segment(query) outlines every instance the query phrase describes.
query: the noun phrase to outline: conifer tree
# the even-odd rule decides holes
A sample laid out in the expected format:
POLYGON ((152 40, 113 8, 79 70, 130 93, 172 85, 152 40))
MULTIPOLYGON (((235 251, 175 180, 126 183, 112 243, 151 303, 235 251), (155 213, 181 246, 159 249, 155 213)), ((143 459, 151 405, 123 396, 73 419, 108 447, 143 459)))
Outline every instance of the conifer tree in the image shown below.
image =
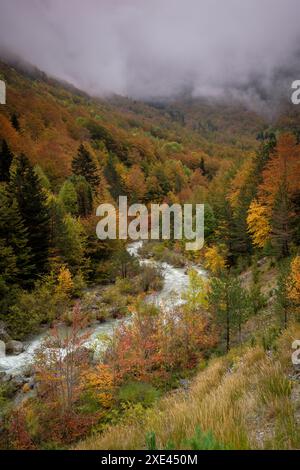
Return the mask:
POLYGON ((63 205, 59 198, 52 194, 49 194, 47 201, 47 205, 50 217, 49 232, 49 260, 52 267, 55 263, 61 264, 62 261, 61 256, 61 246, 63 246, 65 239, 65 232, 64 221, 65 213, 63 205))
POLYGON ((77 154, 72 161, 72 170, 74 175, 81 176, 85 177, 87 181, 94 190, 99 183, 99 177, 97 173, 97 168, 88 150, 87 150, 82 143, 79 147, 77 154))
POLYGON ((10 196, 5 188, 0 188, 0 239, 3 241, 1 246, 5 246, 0 255, 5 265, 5 258, 6 260, 6 266, 11 266, 10 260, 14 259, 13 263, 15 266, 14 270, 10 270, 11 274, 6 281, 20 285, 25 287, 31 284, 33 268, 31 252, 28 242, 28 234, 18 208, 17 201, 10 196))
POLYGON ((42 189, 39 179, 28 159, 23 153, 16 161, 11 176, 9 186, 10 191, 17 201, 19 211, 21 215, 28 234, 28 242, 32 252, 33 262, 36 270, 35 274, 45 273, 48 256, 49 244, 49 212, 47 206, 46 196, 42 189))
MULTIPOLYGON (((116 168, 116 163, 120 161, 110 153, 109 155, 107 163, 107 164, 104 171, 105 177, 107 181, 110 186, 110 192, 113 198, 116 199, 123 191, 123 186, 121 178, 116 168)), ((154 191, 152 186, 150 191, 154 191)))
POLYGON ((65 209, 65 210, 75 216, 78 212, 77 195, 75 187, 72 181, 68 180, 63 183, 63 184, 59 192, 59 198, 65 209))
POLYGON ((72 178, 72 183, 74 184, 77 196, 77 211, 79 216, 86 217, 91 214, 93 207, 93 197, 91 185, 87 181, 84 176, 77 176, 72 178))
POLYGON ((83 264, 84 260, 85 239, 84 234, 84 230, 79 219, 73 218, 70 214, 66 214, 63 204, 59 198, 51 194, 48 198, 48 204, 50 215, 50 263, 53 265, 67 263, 73 270, 83 264))
POLYGON ((8 182, 10 177, 10 169, 13 158, 13 155, 9 148, 9 147, 5 139, 4 139, 0 148, 0 182, 8 182))
POLYGON ((208 300, 209 305, 217 321, 221 326, 224 332, 227 353, 229 351, 232 339, 232 334, 236 331, 238 332, 239 340, 241 342, 242 325, 245 321, 249 312, 249 299, 247 294, 242 287, 239 279, 227 274, 222 275, 224 276, 211 278, 208 300))

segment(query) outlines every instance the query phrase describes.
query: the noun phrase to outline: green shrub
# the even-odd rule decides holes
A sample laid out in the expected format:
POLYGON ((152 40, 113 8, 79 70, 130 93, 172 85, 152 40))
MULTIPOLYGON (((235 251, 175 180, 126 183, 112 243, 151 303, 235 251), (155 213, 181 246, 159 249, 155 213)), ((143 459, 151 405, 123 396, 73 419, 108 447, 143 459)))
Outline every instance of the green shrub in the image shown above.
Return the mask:
POLYGON ((79 298, 82 295, 83 291, 86 287, 86 283, 83 275, 82 272, 79 271, 78 273, 73 276, 72 280, 73 282, 72 295, 79 298))
POLYGON ((146 434, 146 446, 147 450, 157 450, 156 441, 156 436, 154 432, 150 432, 146 434))
POLYGON ((281 328, 272 326, 264 332, 261 339, 262 343, 262 345, 265 351, 272 350, 276 350, 276 342, 281 332, 281 328))
MULTIPOLYGON (((197 427, 194 436, 189 440, 181 444, 180 448, 184 447, 193 450, 230 450, 230 446, 227 446, 217 441, 210 430, 204 434, 199 427, 197 427)), ((146 434, 146 446, 147 450, 157 450, 156 436, 154 432, 151 431, 146 434)), ((169 441, 164 448, 164 450, 174 450, 174 444, 170 441, 169 441)))
POLYGON ((12 336, 16 339, 22 339, 27 335, 38 330, 39 325, 42 323, 48 323, 61 316, 68 306, 69 304, 69 300, 66 294, 57 290, 55 284, 50 276, 42 282, 37 283, 35 288, 32 292, 23 291, 20 293, 15 304, 10 309, 6 316, 5 321, 12 336))
POLYGON ((136 282, 135 283, 135 279, 123 278, 117 278, 116 281, 115 286, 117 290, 118 288, 119 293, 123 295, 133 295, 138 293, 139 289, 136 282))
POLYGON ((197 426, 194 436, 187 443, 190 449, 195 450, 229 450, 230 447, 223 444, 217 441, 215 437, 213 435, 211 431, 209 431, 205 433, 198 427, 197 426))
POLYGON ((162 274, 160 270, 154 266, 150 266, 144 265, 141 273, 138 277, 138 285, 141 291, 146 292, 147 292, 152 290, 157 291, 161 289, 163 285, 163 279, 162 274))
POLYGON ((128 296, 124 295, 121 294, 119 288, 115 285, 105 288, 102 294, 102 298, 104 303, 113 307, 113 313, 116 315, 120 315, 122 316, 127 314, 128 296))
POLYGON ((160 392, 150 384, 143 383, 137 382, 132 382, 121 386, 118 396, 120 402, 126 402, 132 404, 140 403, 147 407, 152 405, 160 396, 160 392))

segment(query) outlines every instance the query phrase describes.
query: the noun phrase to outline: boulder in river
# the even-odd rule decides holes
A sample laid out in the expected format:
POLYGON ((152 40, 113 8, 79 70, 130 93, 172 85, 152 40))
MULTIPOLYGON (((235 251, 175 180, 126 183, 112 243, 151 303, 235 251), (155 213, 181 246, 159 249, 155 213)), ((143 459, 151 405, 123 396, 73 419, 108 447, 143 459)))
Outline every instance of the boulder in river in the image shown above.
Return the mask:
POLYGON ((22 342, 21 341, 11 340, 6 343, 6 352, 7 354, 18 355, 24 351, 24 346, 22 342))

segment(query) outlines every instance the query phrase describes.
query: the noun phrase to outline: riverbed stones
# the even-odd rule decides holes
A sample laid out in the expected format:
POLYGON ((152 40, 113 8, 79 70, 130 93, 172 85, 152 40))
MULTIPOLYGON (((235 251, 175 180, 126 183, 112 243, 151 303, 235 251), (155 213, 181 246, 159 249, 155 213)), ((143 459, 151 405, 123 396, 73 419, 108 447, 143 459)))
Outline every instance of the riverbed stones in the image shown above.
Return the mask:
POLYGON ((22 342, 20 341, 15 340, 11 340, 6 343, 6 353, 8 354, 17 355, 21 354, 24 350, 24 346, 22 342))

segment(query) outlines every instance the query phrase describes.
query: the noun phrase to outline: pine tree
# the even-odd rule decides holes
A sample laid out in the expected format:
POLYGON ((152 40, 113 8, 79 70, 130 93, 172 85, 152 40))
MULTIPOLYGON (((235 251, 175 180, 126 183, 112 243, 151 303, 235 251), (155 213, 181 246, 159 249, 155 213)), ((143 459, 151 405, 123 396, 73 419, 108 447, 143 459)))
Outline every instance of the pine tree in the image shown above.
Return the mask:
POLYGON ((63 246, 65 239, 65 230, 64 221, 65 213, 63 205, 61 201, 54 194, 49 194, 47 201, 47 205, 49 213, 50 218, 49 229, 49 258, 51 266, 62 263, 61 248, 63 246))
POLYGON ((74 175, 81 176, 85 177, 88 182, 92 188, 96 188, 99 183, 99 177, 97 173, 97 168, 88 150, 87 150, 82 143, 79 147, 77 154, 72 161, 72 170, 74 175))
POLYGON ((66 180, 63 184, 59 192, 59 198, 65 209, 65 210, 73 215, 75 215, 78 213, 77 196, 76 190, 74 185, 71 180, 66 180))
MULTIPOLYGON (((111 154, 109 154, 107 164, 104 171, 105 177, 110 187, 110 192, 113 198, 117 200, 117 197, 123 193, 123 187, 122 180, 116 168, 116 164, 120 161, 118 159, 111 154)), ((151 186, 151 190, 153 191, 153 189, 151 186)))
POLYGON ((85 243, 85 236, 83 227, 81 224, 80 220, 75 218, 68 214, 64 217, 64 234, 65 234, 61 250, 64 261, 71 267, 76 269, 84 267, 85 243))
MULTIPOLYGON (((33 269, 31 251, 28 242, 28 234, 18 208, 17 201, 11 197, 6 188, 0 188, 0 238, 8 250, 7 253, 8 257, 7 262, 7 267, 10 264, 8 260, 14 257, 15 269, 13 274, 8 281, 11 283, 15 283, 24 287, 25 287, 31 284, 33 269)), ((2 249, 2 258, 5 259, 5 254, 2 249)))
POLYGON ((34 170, 39 179, 41 185, 44 190, 49 191, 51 190, 51 184, 47 176, 44 171, 40 166, 41 165, 35 165, 34 168, 34 170))
POLYGON ((76 176, 71 179, 72 183, 74 184, 77 196, 77 211, 79 216, 86 217, 91 214, 93 207, 93 195, 91 186, 83 176, 76 176))
POLYGON ((49 243, 49 214, 47 206, 46 197, 43 191, 38 177, 28 159, 23 153, 17 160, 12 172, 9 187, 11 193, 15 198, 17 202, 19 211, 24 221, 24 224, 27 230, 29 246, 30 246, 36 271, 36 275, 45 272, 48 257, 49 243))
POLYGON ((2 141, 2 145, 0 151, 0 182, 8 182, 10 177, 10 169, 13 158, 13 155, 9 148, 9 147, 5 139, 2 141))
POLYGON ((233 277, 228 274, 225 274, 218 278, 211 278, 208 297, 208 301, 210 308, 216 319, 223 329, 225 338, 227 353, 229 350, 231 345, 232 335, 235 331, 238 331, 239 341, 241 340, 242 326, 247 317, 249 310, 249 299, 246 292, 242 287, 239 279, 233 277))

